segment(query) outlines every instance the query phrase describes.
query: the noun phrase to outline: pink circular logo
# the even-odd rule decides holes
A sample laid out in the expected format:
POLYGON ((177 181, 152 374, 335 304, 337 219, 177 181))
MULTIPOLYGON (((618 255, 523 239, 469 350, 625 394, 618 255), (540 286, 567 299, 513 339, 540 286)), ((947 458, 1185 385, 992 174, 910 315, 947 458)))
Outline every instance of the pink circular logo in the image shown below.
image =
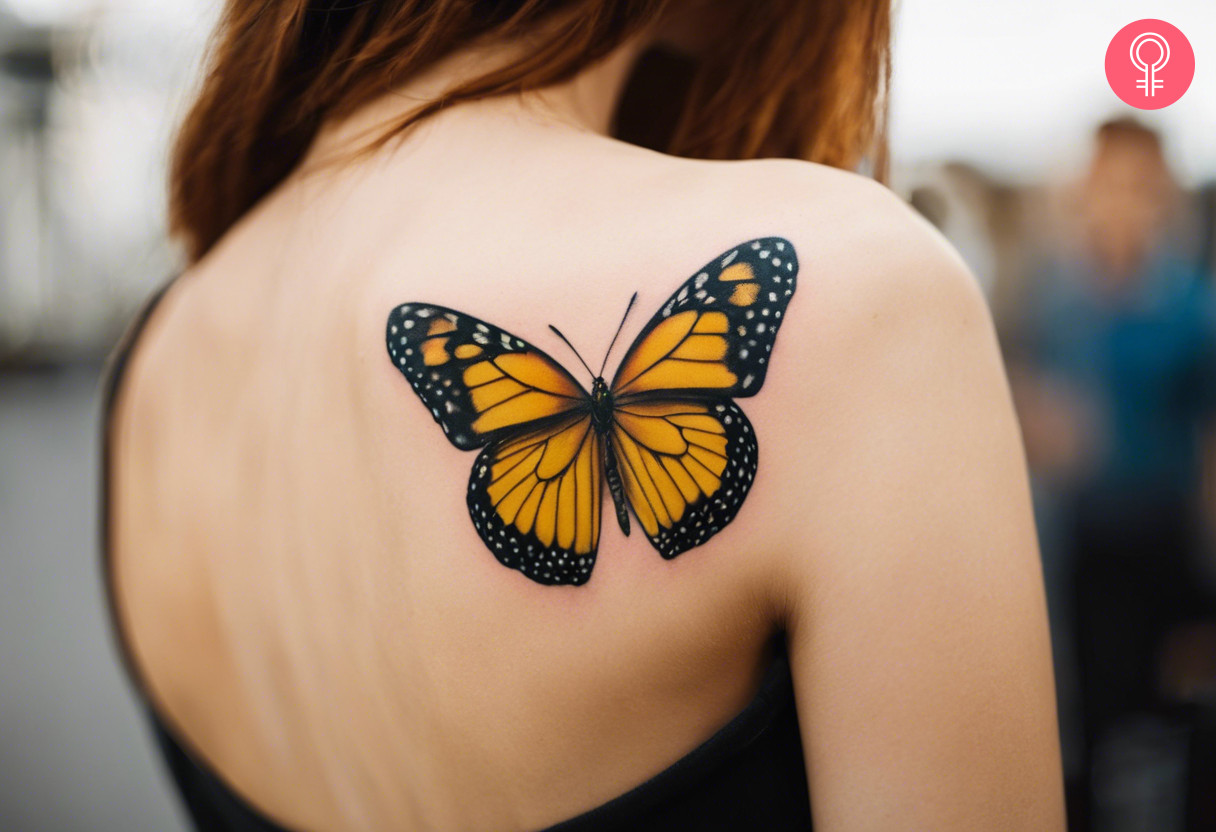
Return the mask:
POLYGON ((1151 110, 1164 108, 1178 100, 1190 86, 1195 70, 1194 52, 1188 40, 1179 29, 1164 21, 1156 19, 1141 19, 1125 26, 1115 35, 1107 49, 1105 60, 1106 76, 1113 91, 1124 103, 1140 109, 1151 110))

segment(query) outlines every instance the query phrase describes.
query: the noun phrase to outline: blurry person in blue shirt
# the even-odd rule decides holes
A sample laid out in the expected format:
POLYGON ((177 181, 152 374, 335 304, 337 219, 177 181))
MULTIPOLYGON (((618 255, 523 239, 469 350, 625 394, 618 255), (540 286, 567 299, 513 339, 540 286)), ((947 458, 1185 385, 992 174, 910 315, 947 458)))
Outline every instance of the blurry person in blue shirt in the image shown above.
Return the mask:
POLYGON ((1202 517, 1199 504, 1204 449, 1216 411, 1216 303, 1210 281, 1176 242, 1174 231, 1179 191, 1156 133, 1132 119, 1116 119, 1098 128, 1092 159, 1076 203, 1076 232, 1072 249, 1042 270, 1029 333, 1035 373, 1067 416, 1056 421, 1067 426, 1066 459, 1056 461, 1052 475, 1065 496, 1062 529, 1073 572, 1073 609, 1086 747, 1091 750, 1122 720, 1160 707, 1162 645, 1173 628, 1211 617, 1210 590, 1205 581, 1202 517))

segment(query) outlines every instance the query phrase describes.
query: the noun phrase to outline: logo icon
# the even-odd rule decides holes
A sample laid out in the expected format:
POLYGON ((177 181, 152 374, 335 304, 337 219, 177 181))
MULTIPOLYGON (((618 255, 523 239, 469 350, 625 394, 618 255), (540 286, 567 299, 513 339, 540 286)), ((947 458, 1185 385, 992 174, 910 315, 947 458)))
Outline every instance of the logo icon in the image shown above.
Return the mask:
POLYGON ((1125 104, 1145 110, 1161 109, 1177 101, 1189 87, 1194 75, 1194 53, 1189 41, 1181 31, 1165 21, 1154 19, 1142 19, 1122 27, 1110 42, 1105 56, 1105 71, 1112 90, 1125 104))
POLYGON ((1147 32, 1137 36, 1132 42, 1130 50, 1130 56, 1133 65, 1144 72, 1144 78, 1136 82, 1138 88, 1144 91, 1147 96, 1152 97, 1156 95, 1156 90, 1164 86, 1164 81, 1156 77, 1157 71, 1163 68, 1168 62, 1170 54, 1168 43, 1162 36, 1152 32, 1147 32), (1156 59, 1150 62, 1141 57, 1140 50, 1146 44, 1155 45, 1157 49, 1156 59))

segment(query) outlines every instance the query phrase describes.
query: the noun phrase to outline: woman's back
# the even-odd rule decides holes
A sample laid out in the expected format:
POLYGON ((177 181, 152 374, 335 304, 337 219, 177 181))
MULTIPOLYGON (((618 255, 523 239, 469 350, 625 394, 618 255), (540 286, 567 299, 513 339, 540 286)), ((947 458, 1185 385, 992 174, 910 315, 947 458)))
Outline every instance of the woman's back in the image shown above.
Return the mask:
MULTIPOLYGON (((601 803, 677 759, 741 709, 755 690, 777 622, 767 529, 775 524, 762 476, 739 523, 704 547, 669 563, 638 532, 627 538, 605 523, 593 578, 583 587, 544 587, 495 563, 469 522, 464 495, 475 455, 452 448, 389 360, 382 341, 386 313, 405 300, 426 300, 460 309, 528 339, 583 376, 577 360, 546 326, 559 326, 589 360, 602 357, 633 291, 640 297, 621 339, 627 343, 689 273, 733 242, 793 228, 746 189, 753 172, 667 159, 614 143, 524 123, 494 127, 519 139, 496 142, 497 159, 454 153, 423 135, 405 153, 292 184, 269 200, 217 251, 173 288, 145 333, 128 377, 116 442, 130 465, 117 468, 117 580, 139 663, 146 667, 154 695, 210 760, 280 817, 303 826, 366 806, 436 826, 542 825, 601 803), (282 806, 273 796, 283 786, 309 798, 282 806), (747 220, 737 207, 743 198, 756 203, 747 220), (438 169, 446 157, 464 168, 438 169)), ((797 362, 775 363, 769 386, 796 385, 797 362)), ((452 134, 441 118, 434 138, 452 134)))
MULTIPOLYGON (((461 106, 426 122, 397 150, 292 176, 173 287, 150 321, 125 377, 113 424, 113 580, 120 618, 153 701, 169 723, 247 798, 290 828, 538 828, 610 800, 680 758, 740 711, 757 690, 773 633, 789 627, 814 788, 816 754, 869 766, 873 777, 916 756, 920 736, 953 773, 986 782, 996 763, 967 749, 976 736, 1034 737, 1000 765, 1029 790, 1046 782, 1034 752, 1054 740, 1038 719, 1050 698, 1033 549, 1013 428, 982 306, 954 261, 890 196, 856 177, 798 162, 713 163, 674 159, 580 131, 503 99, 461 106), (799 255, 800 277, 760 395, 738 401, 757 432, 760 458, 755 484, 735 520, 704 545, 665 561, 637 527, 625 538, 606 506, 594 571, 585 586, 544 586, 498 564, 470 522, 465 496, 475 455, 452 447, 387 355, 383 340, 387 313, 411 300, 451 307, 529 340, 590 385, 575 356, 547 327, 557 326, 596 368, 634 291, 639 296, 604 375, 671 294, 705 263, 747 239, 783 236, 799 255), (979 647, 975 676, 953 691, 931 665, 979 647), (911 693, 889 689, 907 676, 904 658, 944 683, 911 693), (921 708, 934 697, 964 723, 945 727, 921 708), (895 503, 900 494, 932 512, 920 521, 895 503), (976 459, 978 486, 948 459, 976 459), (871 710, 878 726, 858 721, 884 695, 895 710, 871 710), (983 519, 942 527, 941 518, 980 512, 983 519), (928 594, 927 610, 909 606, 913 586, 928 594)), ((1057 814, 1058 805, 1009 806, 1003 786, 962 787, 962 819, 1016 811, 1029 828, 1057 814)), ((872 789, 848 773, 815 806, 829 827, 872 789)), ((314 149, 313 161, 343 144, 331 134, 314 149)))

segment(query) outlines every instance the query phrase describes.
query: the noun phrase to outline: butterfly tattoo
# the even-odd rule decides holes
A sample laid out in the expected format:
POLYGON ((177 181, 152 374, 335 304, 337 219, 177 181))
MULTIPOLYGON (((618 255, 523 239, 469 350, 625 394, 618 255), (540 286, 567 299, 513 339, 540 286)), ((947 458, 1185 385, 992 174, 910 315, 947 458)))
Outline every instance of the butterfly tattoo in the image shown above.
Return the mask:
POLYGON ((453 445, 462 450, 482 449, 474 463, 467 491, 467 506, 478 535, 500 563, 546 585, 582 585, 590 579, 599 544, 604 484, 610 493, 621 531, 630 534, 630 511, 662 557, 670 559, 709 540, 736 517, 757 471, 758 447, 753 427, 733 399, 755 395, 764 383, 778 329, 795 290, 798 264, 792 243, 776 236, 745 242, 711 261, 681 285, 640 332, 609 383, 579 360, 593 377, 590 392, 553 358, 521 338, 471 316, 438 305, 413 302, 396 307, 387 319, 387 353, 453 445))

